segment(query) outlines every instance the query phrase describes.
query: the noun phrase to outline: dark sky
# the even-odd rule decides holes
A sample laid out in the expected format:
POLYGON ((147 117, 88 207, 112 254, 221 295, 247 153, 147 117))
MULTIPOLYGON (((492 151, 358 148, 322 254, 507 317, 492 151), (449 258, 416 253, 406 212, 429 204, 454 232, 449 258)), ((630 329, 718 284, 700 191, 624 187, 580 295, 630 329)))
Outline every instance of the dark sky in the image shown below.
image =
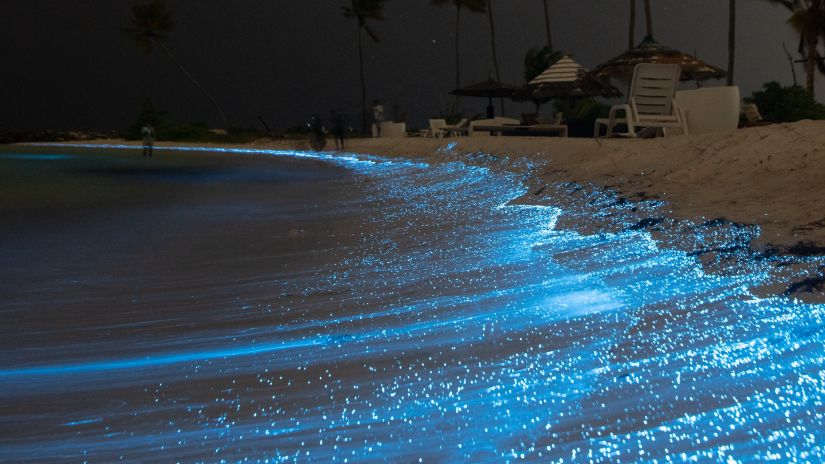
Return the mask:
MULTIPOLYGON (((4 65, 0 76, 0 129, 123 129, 135 118, 144 95, 178 121, 203 121, 218 127, 219 120, 211 105, 158 49, 148 58, 142 56, 120 30, 129 20, 130 0, 4 0, 0 20, 0 56, 4 65)), ((355 23, 342 17, 341 6, 346 0, 168 0, 175 10, 176 25, 168 41, 169 47, 222 105, 233 126, 257 126, 256 116, 261 113, 273 126, 284 127, 305 122, 314 110, 326 115, 332 106, 342 106, 356 118, 360 100, 355 23)), ((454 9, 429 7, 429 0, 388 0, 385 21, 374 25, 382 40, 378 45, 366 41, 368 98, 380 98, 387 109, 396 104, 409 113, 408 123, 418 125, 447 105, 454 80, 454 9)), ((554 43, 589 69, 626 50, 629 6, 627 0, 552 0, 554 43)), ((786 23, 787 11, 758 0, 739 1, 736 81, 746 95, 770 79, 791 84, 790 68, 781 46, 783 40, 793 52, 798 39, 786 23)), ((677 49, 697 53, 703 59, 724 68, 727 61, 727 0, 653 0, 654 32, 659 41, 677 49)), ((541 0, 496 0, 494 6, 502 80, 521 85, 525 49, 545 42, 541 0)), ((461 28, 464 84, 484 80, 491 68, 487 16, 466 14, 461 28)), ((467 112, 482 112, 486 102, 479 99, 464 99, 467 112)), ((644 20, 639 7, 638 40, 643 36, 644 20)), ((805 83, 802 65, 796 65, 800 83, 805 83)))

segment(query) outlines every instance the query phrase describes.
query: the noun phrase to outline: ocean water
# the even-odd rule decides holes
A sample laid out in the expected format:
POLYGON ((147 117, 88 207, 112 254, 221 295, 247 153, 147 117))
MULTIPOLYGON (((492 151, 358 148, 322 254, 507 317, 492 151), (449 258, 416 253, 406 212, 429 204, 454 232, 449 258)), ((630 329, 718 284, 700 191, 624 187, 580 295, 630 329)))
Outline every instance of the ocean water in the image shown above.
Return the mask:
MULTIPOLYGON (((128 208, 84 213, 84 221, 30 226, 21 220, 1 234, 0 283, 0 461, 139 462, 595 462, 820 462, 825 458, 823 308, 780 296, 760 298, 751 289, 770 282, 772 264, 747 255, 724 272, 709 272, 696 255, 668 246, 642 226, 586 234, 557 226, 561 218, 593 219, 592 212, 565 209, 566 201, 551 194, 544 206, 520 204, 532 165, 526 161, 476 158, 427 164, 372 156, 250 151, 226 155, 268 157, 272 166, 214 171, 205 177, 187 170, 126 176, 134 185, 174 183, 175 196, 128 208)), ((74 162, 57 156, 41 163, 74 162)))

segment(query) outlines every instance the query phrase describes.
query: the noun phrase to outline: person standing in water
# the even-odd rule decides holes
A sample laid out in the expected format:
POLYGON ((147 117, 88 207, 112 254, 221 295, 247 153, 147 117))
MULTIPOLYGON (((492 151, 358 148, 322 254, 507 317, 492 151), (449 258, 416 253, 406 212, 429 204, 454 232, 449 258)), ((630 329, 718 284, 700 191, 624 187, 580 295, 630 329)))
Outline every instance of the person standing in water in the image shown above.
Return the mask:
POLYGON ((384 108, 376 98, 373 103, 372 109, 373 123, 373 128, 372 132, 374 137, 381 137, 381 123, 384 119, 384 108))
POLYGON ((334 138, 335 138, 336 150, 344 150, 344 142, 346 130, 346 124, 342 109, 339 108, 331 110, 332 130, 334 138))
POLYGON ((141 133, 143 137, 143 157, 152 157, 153 153, 153 146, 155 139, 155 132, 153 127, 148 122, 141 128, 141 133))

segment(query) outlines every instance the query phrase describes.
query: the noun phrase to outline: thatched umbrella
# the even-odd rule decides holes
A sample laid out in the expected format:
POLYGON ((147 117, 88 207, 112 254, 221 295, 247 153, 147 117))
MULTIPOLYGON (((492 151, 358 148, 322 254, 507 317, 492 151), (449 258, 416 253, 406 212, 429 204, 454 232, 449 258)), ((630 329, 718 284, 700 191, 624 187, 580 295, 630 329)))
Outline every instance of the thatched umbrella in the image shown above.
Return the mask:
POLYGON ((602 79, 617 78, 622 80, 629 81, 637 64, 642 63, 679 64, 682 70, 681 75, 681 81, 695 81, 699 82, 711 79, 720 79, 726 76, 726 71, 703 61, 696 57, 665 46, 657 42, 648 36, 639 45, 599 66, 592 71, 594 75, 602 79))
POLYGON ((538 112, 541 104, 545 103, 554 98, 560 98, 565 100, 568 109, 572 107, 571 99, 575 98, 596 96, 607 97, 619 97, 622 93, 605 80, 595 76, 568 56, 564 56, 542 73, 516 92, 512 99, 519 101, 532 101, 536 106, 536 112, 538 112))
POLYGON ((478 97, 485 97, 489 99, 487 110, 487 118, 494 118, 494 108, 492 102, 493 98, 511 98, 518 87, 511 85, 499 82, 494 79, 490 78, 485 81, 459 88, 450 92, 451 95, 478 97))
POLYGON ((622 94, 605 80, 590 73, 581 65, 573 60, 568 56, 564 56, 542 73, 516 92, 515 99, 544 100, 554 98, 566 98, 592 96, 617 97, 622 94))

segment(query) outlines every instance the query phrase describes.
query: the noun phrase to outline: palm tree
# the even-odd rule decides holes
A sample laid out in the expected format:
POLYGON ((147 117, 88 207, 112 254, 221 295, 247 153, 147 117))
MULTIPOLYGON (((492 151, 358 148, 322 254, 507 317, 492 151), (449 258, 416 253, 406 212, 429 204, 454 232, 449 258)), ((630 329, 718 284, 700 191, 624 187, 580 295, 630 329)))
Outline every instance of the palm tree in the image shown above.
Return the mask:
POLYGON ((644 3, 645 18, 646 22, 646 38, 653 38, 653 29, 652 20, 651 7, 650 0, 645 0, 644 3))
MULTIPOLYGON (((541 48, 537 47, 531 47, 526 53, 524 61, 524 67, 523 76, 527 84, 558 61, 565 55, 560 51, 554 51, 549 45, 541 48)), ((539 113, 541 105, 549 99, 532 99, 536 108, 534 112, 539 113)))
POLYGON ((632 49, 635 45, 635 36, 636 14, 636 0, 630 0, 630 18, 628 38, 628 50, 632 49))
POLYGON ((144 54, 149 55, 153 49, 153 45, 157 45, 166 55, 202 94, 213 104, 225 126, 229 126, 227 118, 216 101, 187 70, 182 64, 171 52, 164 41, 174 25, 173 18, 173 10, 162 0, 151 0, 147 2, 137 2, 132 5, 132 14, 129 27, 124 28, 124 32, 133 40, 144 54))
POLYGON ((769 2, 786 7, 791 13, 788 23, 793 27, 800 36, 799 51, 804 58, 806 77, 806 89, 813 94, 815 74, 817 69, 825 73, 825 58, 819 55, 818 50, 819 39, 825 37, 825 0, 768 0, 769 2))
POLYGON ((735 37, 736 15, 736 0, 729 0, 729 29, 728 34, 728 59, 727 82, 727 86, 732 86, 734 79, 735 51, 735 37))
POLYGON ((362 104, 362 128, 363 132, 367 133, 367 107, 366 86, 364 70, 364 65, 362 32, 366 32, 369 37, 376 43, 379 43, 379 38, 366 21, 371 20, 384 20, 383 11, 385 0, 351 0, 351 6, 343 6, 344 16, 349 19, 356 19, 358 30, 358 43, 362 104))
MULTIPOLYGON (((496 77, 496 80, 500 83, 502 82, 498 62, 496 48, 496 41, 495 28, 492 10, 492 6, 493 0, 487 0, 487 10, 490 28, 491 47, 493 64, 496 77)), ((504 99, 501 97, 500 102, 502 116, 506 116, 505 110, 504 99)))
POLYGON ((550 15, 549 0, 543 0, 544 13, 545 25, 545 29, 547 40, 547 46, 553 51, 553 46, 551 30, 550 21, 550 15))
POLYGON ((455 29, 455 61, 456 71, 455 75, 456 81, 456 88, 461 87, 460 70, 460 44, 459 40, 461 12, 462 8, 466 8, 469 12, 485 13, 487 5, 486 0, 431 0, 431 5, 442 6, 451 4, 455 6, 456 10, 455 29))

